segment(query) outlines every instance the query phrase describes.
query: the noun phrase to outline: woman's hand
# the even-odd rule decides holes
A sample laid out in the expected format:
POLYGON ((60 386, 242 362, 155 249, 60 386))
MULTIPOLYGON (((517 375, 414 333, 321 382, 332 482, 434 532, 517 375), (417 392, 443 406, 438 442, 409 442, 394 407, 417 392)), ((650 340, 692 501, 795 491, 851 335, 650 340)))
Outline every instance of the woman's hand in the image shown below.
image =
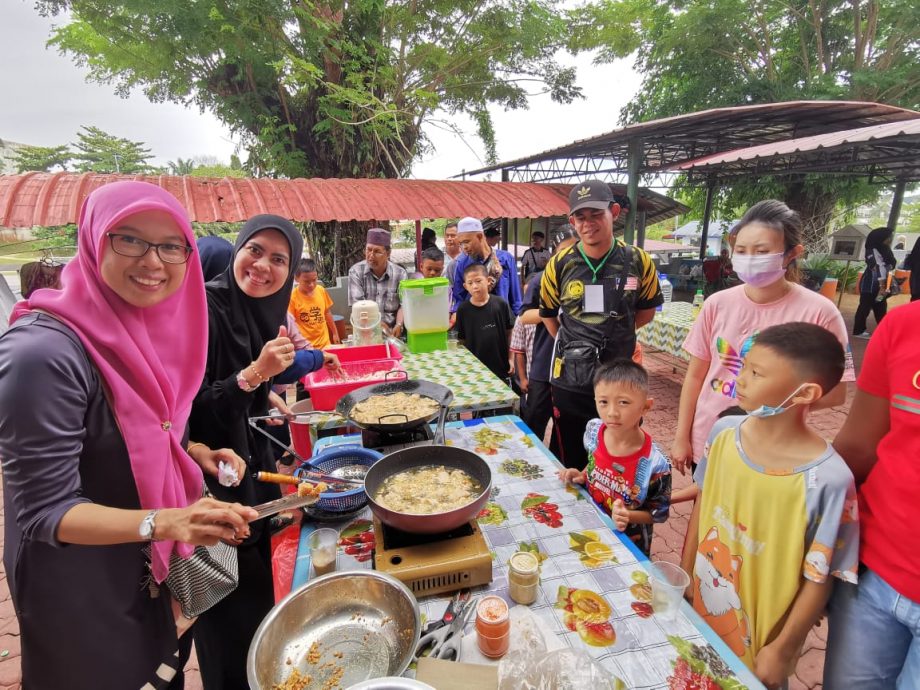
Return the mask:
POLYGON ((258 513, 252 508, 236 503, 229 503, 210 498, 202 498, 185 508, 162 509, 157 512, 154 539, 177 541, 193 545, 215 545, 220 539, 230 543, 238 543, 249 536, 250 531, 248 523, 258 519, 258 513))
POLYGON ((557 475, 560 480, 566 483, 570 483, 585 484, 587 478, 585 471, 579 471, 573 468, 568 468, 557 471, 557 475))
POLYGON ((269 407, 275 409, 281 414, 277 418, 266 420, 266 424, 272 426, 278 426, 284 424, 285 419, 292 420, 295 416, 282 397, 273 391, 269 393, 269 407))
MULTIPOLYGON (((219 463, 222 461, 230 466, 241 479, 246 471, 246 463, 240 456, 231 449, 225 448, 212 450, 203 444, 197 443, 190 446, 189 454, 201 468, 204 473, 216 478, 219 474, 219 463)), ((238 479, 234 486, 240 484, 238 479)))
POLYGON ((252 365, 258 374, 264 379, 268 379, 284 371, 294 360, 295 349, 293 343, 287 336, 287 330, 285 326, 280 326, 278 336, 264 345, 257 360, 252 365))
POLYGON ((622 532, 625 531, 629 523, 629 511, 621 499, 616 499, 611 508, 611 516, 615 524, 617 530, 622 532))
POLYGON ((686 474, 686 470, 693 459, 693 453, 691 444, 689 439, 685 439, 675 438, 671 448, 670 458, 672 466, 682 474, 686 474))

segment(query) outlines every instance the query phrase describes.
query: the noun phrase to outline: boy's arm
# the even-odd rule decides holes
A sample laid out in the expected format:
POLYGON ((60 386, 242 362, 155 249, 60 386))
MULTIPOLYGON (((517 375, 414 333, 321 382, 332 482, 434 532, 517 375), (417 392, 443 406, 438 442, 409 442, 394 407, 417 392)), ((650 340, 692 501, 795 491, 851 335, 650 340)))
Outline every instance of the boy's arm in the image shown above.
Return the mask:
POLYGON ((876 449, 878 444, 890 429, 890 418, 889 403, 887 399, 869 394, 857 387, 850 411, 841 430, 833 441, 834 448, 844 459, 854 476, 858 485, 864 481, 877 460, 876 449))
POLYGON ((688 525, 683 550, 681 561, 681 568, 690 575, 692 585, 688 587, 685 594, 685 598, 691 603, 693 602, 693 575, 695 568, 695 561, 699 543, 698 531, 699 527, 700 511, 701 500, 698 499, 694 504, 688 525))
POLYGON ((524 353, 516 351, 513 351, 515 368, 518 374, 519 385, 523 393, 528 393, 528 381, 526 377, 526 361, 524 353))
POLYGON ((325 311, 325 321, 330 337, 330 341, 334 344, 339 344, 341 343, 331 310, 331 307, 325 311))
POLYGON ((834 578, 828 577, 822 584, 803 578, 802 584, 795 599, 790 608, 784 624, 776 638, 761 649, 754 660, 754 673, 767 687, 779 687, 785 680, 796 655, 803 645, 807 635, 822 614, 832 590, 834 578))

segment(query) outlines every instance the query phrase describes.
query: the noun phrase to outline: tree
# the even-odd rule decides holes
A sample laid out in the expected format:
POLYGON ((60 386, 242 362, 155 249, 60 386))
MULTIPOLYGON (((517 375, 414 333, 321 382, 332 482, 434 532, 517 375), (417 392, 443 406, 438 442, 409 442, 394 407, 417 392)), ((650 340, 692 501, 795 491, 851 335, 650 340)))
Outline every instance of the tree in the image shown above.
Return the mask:
POLYGON ((153 169, 146 163, 152 152, 142 146, 143 144, 111 135, 94 126, 83 126, 77 136, 78 140, 74 145, 73 159, 77 162, 77 170, 81 172, 122 173, 132 174, 149 172, 153 169))
POLYGON ((167 161, 167 168, 170 174, 178 176, 189 175, 195 169, 196 165, 193 159, 184 159, 177 157, 176 161, 167 161))
MULTIPOLYGON (((568 26, 555 0, 317 0, 308 3, 283 0, 223 0, 217 3, 191 3, 186 0, 119 0, 38 0, 37 5, 45 14, 69 13, 73 20, 54 30, 50 43, 88 67, 92 79, 113 84, 120 94, 139 86, 154 101, 192 102, 210 111, 248 140, 250 172, 295 177, 399 177, 407 174, 415 157, 426 148, 422 125, 445 115, 471 115, 490 160, 495 160, 495 139, 488 107, 524 108, 531 89, 548 91, 556 101, 569 102, 580 94, 573 69, 563 68, 553 58, 567 36, 568 26)), ((343 229, 335 268, 345 266, 363 240, 363 228, 343 229)), ((333 238, 324 232, 318 254, 334 252, 333 238)))
MULTIPOLYGON (((645 77, 638 94, 620 114, 624 124, 719 107, 804 99, 835 99, 877 101, 914 109, 920 104, 920 5, 912 0, 688 0, 678 4, 641 0, 601 0, 573 13, 575 28, 571 45, 575 50, 600 49, 599 61, 608 61, 636 53, 636 66, 645 77)), ((722 191, 720 203, 726 213, 770 195, 783 198, 809 221, 812 242, 819 240, 838 200, 851 206, 871 198, 878 192, 862 181, 834 179, 827 176, 795 175, 740 183, 722 191)), ((697 188, 689 197, 697 202, 703 193, 697 188)))
POLYGON ((67 145, 53 147, 25 146, 17 149, 12 159, 18 173, 34 171, 41 172, 51 172, 56 168, 66 170, 72 156, 67 145))

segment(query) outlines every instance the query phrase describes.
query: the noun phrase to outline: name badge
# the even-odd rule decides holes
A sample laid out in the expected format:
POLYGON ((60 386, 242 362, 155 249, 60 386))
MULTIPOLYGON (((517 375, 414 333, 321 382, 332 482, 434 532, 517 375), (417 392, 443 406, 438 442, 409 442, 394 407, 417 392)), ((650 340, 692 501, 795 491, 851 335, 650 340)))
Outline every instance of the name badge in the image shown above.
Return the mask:
POLYGON ((583 301, 583 311, 586 313, 605 313, 604 302, 604 286, 599 284, 589 284, 584 286, 583 301))

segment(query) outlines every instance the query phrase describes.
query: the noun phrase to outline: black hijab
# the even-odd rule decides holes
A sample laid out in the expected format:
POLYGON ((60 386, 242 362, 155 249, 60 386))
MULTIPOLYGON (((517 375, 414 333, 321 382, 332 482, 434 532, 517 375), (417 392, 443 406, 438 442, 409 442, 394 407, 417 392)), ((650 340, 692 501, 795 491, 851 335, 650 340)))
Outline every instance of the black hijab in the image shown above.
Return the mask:
MULTIPOLYGON (((213 448, 233 448, 249 465, 250 471, 274 471, 271 451, 266 438, 255 434, 248 425, 248 417, 265 415, 268 411, 269 382, 263 383, 255 392, 243 393, 236 383, 236 374, 257 359, 265 343, 277 337, 279 327, 285 325, 294 272, 303 251, 303 239, 293 224, 284 218, 272 215, 258 215, 249 220, 240 232, 233 248, 233 259, 253 236, 263 230, 271 229, 281 232, 290 245, 290 258, 287 278, 274 294, 260 298, 249 297, 239 288, 233 273, 233 261, 222 274, 206 284, 209 330, 205 380, 193 407, 190 440, 203 442, 213 448)), ((225 489, 208 477, 208 484, 215 496, 224 500, 238 500, 250 505, 267 497, 261 487, 255 488, 247 476, 238 489, 225 489)))
POLYGON ((886 227, 879 227, 874 229, 867 235, 865 247, 865 254, 867 263, 873 258, 873 250, 877 250, 887 265, 888 270, 896 267, 897 262, 890 245, 886 244, 886 240, 893 237, 894 231, 886 227))
POLYGON ((205 282, 209 282, 224 272, 232 261, 234 255, 233 246, 230 242, 223 238, 215 235, 208 235, 197 239, 197 244, 205 282))

